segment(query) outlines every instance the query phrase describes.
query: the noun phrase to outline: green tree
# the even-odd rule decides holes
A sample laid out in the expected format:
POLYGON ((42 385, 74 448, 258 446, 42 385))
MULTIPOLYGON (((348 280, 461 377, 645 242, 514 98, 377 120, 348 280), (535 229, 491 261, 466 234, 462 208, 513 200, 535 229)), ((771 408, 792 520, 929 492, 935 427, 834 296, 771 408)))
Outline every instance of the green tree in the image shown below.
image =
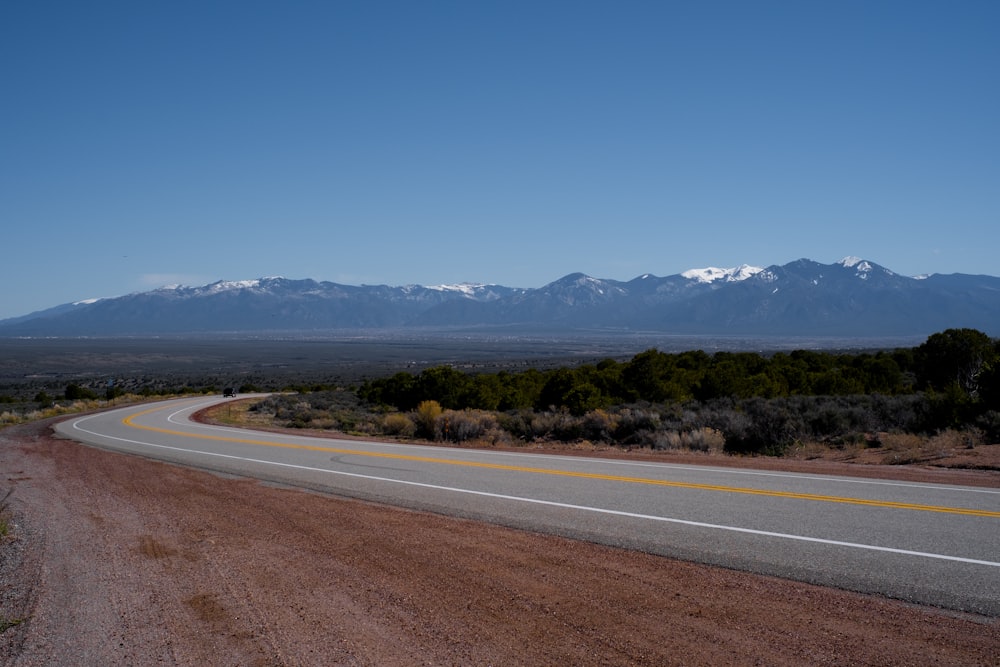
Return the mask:
POLYGON ((449 366, 438 366, 424 370, 417 379, 418 395, 421 400, 434 400, 440 403, 444 408, 453 409, 464 409, 468 393, 468 389, 471 383, 468 375, 449 366))
POLYGON ((82 387, 76 383, 71 383, 65 388, 64 397, 68 400, 92 400, 97 398, 97 394, 92 390, 82 387))
POLYGON ((588 412, 605 406, 605 400, 600 390, 594 385, 588 382, 578 382, 572 386, 563 398, 563 404, 570 412, 573 416, 582 416, 588 412))
POLYGON ((854 365, 859 371, 863 379, 866 393, 872 393, 895 394, 901 392, 904 388, 903 374, 895 358, 891 355, 884 352, 880 352, 874 355, 865 354, 859 355, 855 358, 854 365))
POLYGON ((696 396, 700 400, 704 401, 722 397, 747 398, 753 395, 752 387, 745 367, 737 360, 727 355, 718 354, 717 360, 706 373, 701 382, 696 396))
POLYGON ((567 368, 559 368, 547 374, 547 378, 539 394, 535 407, 539 410, 546 410, 554 408, 567 407, 566 398, 570 391, 578 382, 574 370, 567 368))
POLYGON ((971 397, 976 397, 978 393, 980 376, 983 371, 989 369, 997 360, 996 346, 986 334, 973 329, 951 329, 931 335, 915 352, 919 382, 923 387, 943 391, 953 384, 971 397))
POLYGON ((357 394, 363 400, 376 405, 389 405, 403 411, 413 410, 419 402, 418 390, 416 378, 409 372, 399 372, 390 377, 367 381, 359 388, 357 394))
POLYGON ((545 375, 536 369, 532 368, 525 371, 514 374, 503 371, 498 374, 502 388, 501 400, 499 409, 504 411, 530 409, 538 403, 540 394, 546 380, 545 375))
POLYGON ((625 366, 621 375, 623 384, 633 398, 653 402, 660 402, 670 399, 676 393, 669 383, 676 368, 676 360, 673 356, 654 349, 650 349, 634 356, 625 366))
POLYGON ((472 378, 469 384, 466 399, 466 407, 484 410, 497 410, 503 398, 504 387, 501 377, 496 374, 481 374, 472 378))
POLYGON ((774 377, 784 388, 784 392, 789 395, 806 395, 811 393, 809 378, 808 365, 802 358, 780 352, 772 355, 770 368, 774 377))

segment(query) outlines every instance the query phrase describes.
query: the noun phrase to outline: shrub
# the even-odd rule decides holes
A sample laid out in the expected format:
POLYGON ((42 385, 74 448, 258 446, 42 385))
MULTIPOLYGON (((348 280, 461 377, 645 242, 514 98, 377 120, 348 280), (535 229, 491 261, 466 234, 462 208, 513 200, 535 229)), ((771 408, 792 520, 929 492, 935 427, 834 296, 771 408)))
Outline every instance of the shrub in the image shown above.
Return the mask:
POLYGON ((574 416, 567 412, 557 412, 552 415, 551 427, 549 431, 550 437, 563 442, 574 442, 584 438, 584 431, 582 419, 574 416))
POLYGON ((463 442, 480 439, 489 431, 497 428, 497 420, 490 412, 479 410, 469 410, 459 411, 449 410, 444 412, 437 421, 436 428, 436 439, 455 442, 463 442))
POLYGON ((653 441, 653 448, 657 450, 675 450, 680 448, 681 444, 680 434, 676 431, 666 431, 655 434, 653 441))
POLYGON ((441 406, 436 400, 426 400, 419 403, 415 412, 415 421, 417 425, 418 434, 422 437, 433 439, 436 433, 437 420, 441 415, 443 411, 441 406))
POLYGON ((660 428, 660 416, 653 410, 637 407, 627 407, 619 410, 615 415, 615 422, 614 437, 619 442, 625 444, 653 444, 647 440, 648 434, 655 432, 660 428))
POLYGON ((525 441, 532 441, 535 436, 532 425, 535 415, 530 409, 512 411, 496 414, 498 427, 514 438, 525 441))
POLYGON ((415 436, 417 428, 416 424, 407 415, 399 413, 389 413, 383 419, 382 428, 383 432, 389 435, 397 436, 406 438, 415 436))
POLYGON ((800 419, 788 409, 784 402, 768 401, 764 399, 750 399, 743 404, 745 420, 733 420, 728 431, 722 429, 726 439, 725 451, 733 453, 750 454, 780 455, 799 438, 802 428, 800 419))
POLYGON ((719 432, 709 428, 699 428, 691 431, 677 431, 673 430, 656 433, 653 439, 652 445, 654 449, 660 449, 679 450, 684 449, 699 452, 719 451, 723 449, 725 442, 723 437, 719 432))
POLYGON ((581 427, 585 438, 591 440, 607 442, 613 440, 613 434, 617 427, 617 421, 614 416, 601 409, 590 411, 583 417, 581 427))

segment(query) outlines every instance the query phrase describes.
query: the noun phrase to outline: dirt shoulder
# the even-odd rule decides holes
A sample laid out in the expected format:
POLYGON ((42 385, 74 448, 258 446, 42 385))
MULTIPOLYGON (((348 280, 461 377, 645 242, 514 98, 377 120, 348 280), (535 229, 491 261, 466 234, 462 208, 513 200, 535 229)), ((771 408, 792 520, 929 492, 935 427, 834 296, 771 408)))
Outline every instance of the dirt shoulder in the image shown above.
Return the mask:
POLYGON ((265 485, 98 450, 53 437, 47 423, 37 423, 0 430, 0 463, 12 521, 0 553, 0 660, 7 665, 489 665, 730 665, 763 664, 996 665, 1000 620, 960 615, 903 603, 440 516, 265 485))

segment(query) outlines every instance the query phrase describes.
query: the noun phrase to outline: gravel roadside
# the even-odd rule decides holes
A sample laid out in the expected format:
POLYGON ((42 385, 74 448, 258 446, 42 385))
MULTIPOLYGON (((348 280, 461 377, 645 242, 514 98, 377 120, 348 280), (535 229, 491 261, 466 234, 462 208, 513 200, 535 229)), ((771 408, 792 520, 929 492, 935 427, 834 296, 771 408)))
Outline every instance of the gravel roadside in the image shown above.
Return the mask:
POLYGON ((46 422, 0 430, 0 460, 10 528, 0 550, 0 663, 21 667, 49 665, 750 665, 997 665, 1000 652, 1000 619, 973 617, 866 596, 428 514, 264 485, 98 450, 53 437, 46 422))

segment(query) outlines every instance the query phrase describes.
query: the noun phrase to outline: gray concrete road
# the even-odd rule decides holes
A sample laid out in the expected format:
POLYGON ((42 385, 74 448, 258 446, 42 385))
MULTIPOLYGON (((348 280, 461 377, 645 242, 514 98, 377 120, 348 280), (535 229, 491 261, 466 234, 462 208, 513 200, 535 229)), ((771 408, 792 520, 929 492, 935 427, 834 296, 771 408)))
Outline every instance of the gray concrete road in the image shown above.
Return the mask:
POLYGON ((88 444, 214 471, 528 529, 706 563, 1000 617, 1000 490, 841 477, 475 450, 293 436, 198 424, 189 420, 190 413, 224 399, 200 397, 136 406, 66 420, 57 426, 58 433, 88 444))

